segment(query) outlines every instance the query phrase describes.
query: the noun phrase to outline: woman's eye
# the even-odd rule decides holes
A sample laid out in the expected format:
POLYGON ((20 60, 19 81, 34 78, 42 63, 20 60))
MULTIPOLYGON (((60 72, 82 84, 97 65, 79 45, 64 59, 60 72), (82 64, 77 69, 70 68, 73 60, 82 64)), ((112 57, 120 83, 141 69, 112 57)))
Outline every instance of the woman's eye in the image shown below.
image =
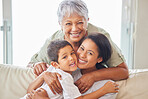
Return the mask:
POLYGON ((84 48, 82 47, 79 48, 82 50, 84 50, 84 48))
POLYGON ((88 52, 89 55, 94 55, 90 52, 88 52))
POLYGON ((78 24, 83 24, 83 22, 78 22, 78 24))
POLYGON ((72 23, 66 23, 66 25, 70 25, 72 23))

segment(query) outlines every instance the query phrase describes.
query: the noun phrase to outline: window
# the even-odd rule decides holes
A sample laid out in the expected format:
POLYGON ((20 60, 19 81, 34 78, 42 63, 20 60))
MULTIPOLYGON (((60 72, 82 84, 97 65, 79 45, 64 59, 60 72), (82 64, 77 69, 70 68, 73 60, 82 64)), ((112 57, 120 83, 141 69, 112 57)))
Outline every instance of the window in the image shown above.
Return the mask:
POLYGON ((2 11, 3 13, 2 6, 2 0, 0 0, 0 63, 3 63, 3 34, 2 29, 3 23, 2 18, 3 20, 2 11))

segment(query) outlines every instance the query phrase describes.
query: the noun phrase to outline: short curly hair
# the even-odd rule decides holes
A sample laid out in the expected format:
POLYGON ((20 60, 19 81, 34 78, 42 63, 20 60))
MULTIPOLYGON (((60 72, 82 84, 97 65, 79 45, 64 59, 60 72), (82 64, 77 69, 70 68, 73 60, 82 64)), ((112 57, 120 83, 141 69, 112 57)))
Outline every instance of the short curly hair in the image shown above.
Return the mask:
POLYGON ((55 41, 51 41, 47 48, 47 52, 48 56, 51 61, 54 61, 58 63, 58 54, 60 49, 63 48, 68 45, 72 47, 73 48, 72 46, 68 41, 64 40, 53 40, 55 41))

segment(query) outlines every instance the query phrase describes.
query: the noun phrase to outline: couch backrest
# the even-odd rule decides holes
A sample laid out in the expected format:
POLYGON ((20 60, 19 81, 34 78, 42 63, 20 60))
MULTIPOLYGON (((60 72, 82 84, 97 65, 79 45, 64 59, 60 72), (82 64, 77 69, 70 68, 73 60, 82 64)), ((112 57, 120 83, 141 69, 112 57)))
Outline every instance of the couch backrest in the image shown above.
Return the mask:
POLYGON ((24 96, 26 93, 26 91, 30 82, 34 79, 35 79, 33 72, 33 70, 29 68, 22 68, 17 66, 7 65, 0 64, 0 99, 19 99, 19 98, 24 96))

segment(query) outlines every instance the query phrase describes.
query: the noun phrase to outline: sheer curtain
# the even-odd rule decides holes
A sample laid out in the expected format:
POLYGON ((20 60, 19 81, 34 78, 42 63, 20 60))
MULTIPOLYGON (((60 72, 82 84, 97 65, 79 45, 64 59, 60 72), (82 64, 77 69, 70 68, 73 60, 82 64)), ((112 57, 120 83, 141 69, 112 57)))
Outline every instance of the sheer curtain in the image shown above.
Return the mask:
MULTIPOLYGON (((13 64, 16 65, 22 66, 26 66, 30 60, 33 54, 34 54, 38 51, 39 51, 42 46, 47 38, 60 28, 57 18, 57 10, 59 3, 63 0, 12 0, 12 16, 13 36, 13 64)), ((116 44, 120 47, 120 41, 121 15, 121 11, 122 1, 120 0, 84 0, 88 7, 89 11, 90 22, 95 25, 104 29, 108 32, 110 33, 111 37, 116 44)))
POLYGON ((2 28, 1 28, 3 24, 3 19, 2 21, 3 17, 2 12, 3 12, 2 5, 2 0, 0 0, 0 62, 2 65, 3 61, 3 33, 2 28))

